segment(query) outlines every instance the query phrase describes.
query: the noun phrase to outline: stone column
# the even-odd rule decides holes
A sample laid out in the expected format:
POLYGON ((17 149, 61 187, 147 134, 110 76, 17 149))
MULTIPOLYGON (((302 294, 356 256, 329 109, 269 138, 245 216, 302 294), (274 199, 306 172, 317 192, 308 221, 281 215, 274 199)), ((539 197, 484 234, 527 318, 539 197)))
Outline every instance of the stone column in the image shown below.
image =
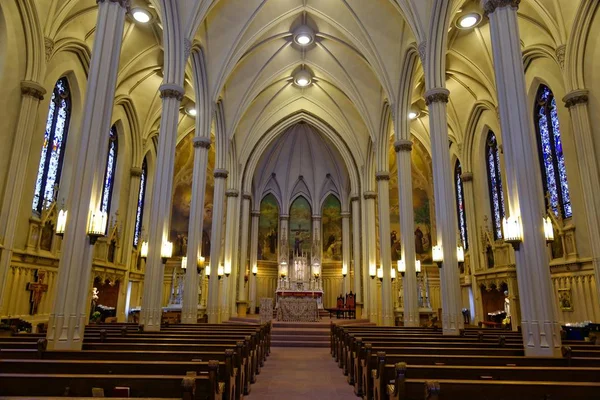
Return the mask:
POLYGON ((321 215, 312 215, 312 237, 311 256, 312 258, 311 263, 311 267, 314 262, 318 262, 321 267, 321 279, 322 277, 322 236, 321 221, 322 223, 321 215))
POLYGON ((399 140, 394 143, 396 154, 396 158, 398 174, 398 184, 400 215, 400 237, 402 249, 402 259, 405 265, 405 274, 402 278, 403 294, 403 315, 404 325, 410 327, 419 326, 420 322, 418 298, 418 287, 415 266, 416 256, 414 234, 414 218, 412 176, 412 165, 411 160, 412 142, 409 140, 399 140))
POLYGON ((221 302, 221 321, 225 322, 229 320, 231 316, 237 316, 236 298, 237 270, 237 258, 234 254, 238 250, 237 246, 239 231, 238 220, 239 210, 238 205, 239 195, 239 191, 235 189, 230 189, 226 190, 227 206, 225 241, 224 271, 226 276, 223 279, 223 288, 221 302))
MULTIPOLYGON (((588 103, 588 90, 575 90, 565 96, 564 101, 566 106, 570 112, 573 134, 577 151, 577 157, 579 169, 583 189, 583 197, 586 213, 588 220, 588 233, 592 255, 592 260, 597 283, 600 282, 600 240, 596 239, 600 237, 600 180, 598 167, 593 140, 593 133, 590 122, 588 103)), ((597 298, 600 300, 600 285, 596 285, 597 298)))
POLYGON ((367 259, 366 272, 365 285, 368 289, 368 295, 365 297, 368 298, 368 317, 370 322, 377 323, 378 319, 377 294, 377 286, 375 280, 370 277, 373 272, 376 272, 377 265, 376 264, 376 239, 375 200, 378 194, 374 192, 365 192, 363 195, 365 202, 365 227, 363 231, 365 235, 364 239, 367 259))
POLYGON ((360 234, 361 230, 360 217, 360 204, 358 195, 351 196, 352 224, 352 253, 354 277, 354 288, 356 304, 356 318, 360 318, 362 310, 363 299, 362 294, 362 289, 361 260, 361 251, 360 247, 361 245, 360 234))
POLYGON ((443 250, 443 266, 440 270, 441 291, 442 299, 442 322, 444 335, 459 335, 464 323, 461 312, 462 307, 459 270, 456 251, 458 242, 457 231, 457 220, 452 172, 448 147, 447 104, 450 92, 444 88, 435 88, 426 92, 425 97, 430 113, 430 129, 434 182, 435 208, 437 227, 437 245, 441 245, 443 250))
MULTIPOLYGON (((279 226, 278 253, 278 264, 281 264, 282 260, 289 264, 289 249, 288 245, 289 241, 288 234, 289 236, 289 215, 283 214, 279 216, 279 226)), ((258 222, 257 225, 257 246, 263 244, 258 244, 258 222)))
MULTIPOLYGON (((252 269, 255 265, 257 266, 258 233, 259 225, 260 211, 255 210, 251 212, 252 220, 251 229, 250 252, 250 268, 252 269)), ((251 273, 249 277, 249 302, 250 314, 255 314, 256 306, 256 282, 257 278, 251 273)))
POLYGON ((210 274, 208 300, 207 309, 208 323, 218 323, 220 318, 219 313, 219 287, 218 270, 221 252, 222 227, 223 223, 225 187, 228 171, 223 169, 215 169, 214 174, 213 220, 212 221, 210 261, 210 274))
MULTIPOLYGON (((204 136, 211 133, 206 132, 201 136, 196 136, 193 140, 194 151, 195 150, 193 171, 192 192, 188 233, 187 257, 188 263, 185 277, 182 307, 182 323, 191 324, 197 323, 198 315, 198 279, 197 264, 199 256, 207 256, 201 253, 202 245, 204 210, 206 179, 206 174, 208 158, 208 154, 211 144, 210 137, 204 136)), ((197 128, 196 133, 202 133, 197 128)))
POLYGON ((21 105, 15 133, 13 137, 13 144, 5 182, 6 183, 0 217, 0 235, 4 248, 0 249, 0 309, 2 306, 8 273, 12 256, 17 221, 22 203, 23 185, 26 180, 25 176, 28 169, 22 167, 29 165, 29 156, 32 139, 34 135, 34 126, 37 119, 39 103, 47 91, 38 83, 29 81, 21 81, 21 105))
POLYGON ((526 355, 541 357, 561 357, 560 327, 558 323, 543 227, 543 218, 545 214, 542 187, 538 174, 536 151, 530 118, 530 110, 527 98, 517 15, 518 0, 483 0, 484 12, 489 16, 500 120, 503 136, 509 216, 513 218, 520 218, 523 238, 519 249, 515 253, 519 292, 521 303, 521 323, 526 355))
POLYGON ((247 312, 247 304, 248 306, 245 284, 245 277, 247 269, 248 271, 248 278, 250 281, 251 270, 252 266, 248 266, 247 260, 248 254, 248 239, 249 233, 250 213, 251 195, 248 193, 244 193, 242 201, 241 214, 242 221, 241 226, 240 248, 239 249, 240 254, 238 278, 238 290, 237 311, 238 317, 245 317, 247 312))
POLYGON ((350 252, 351 245, 350 244, 351 237, 350 234, 350 213, 348 212, 341 213, 342 221, 342 259, 343 267, 345 266, 347 274, 343 279, 343 294, 349 293, 351 289, 350 284, 351 281, 350 276, 351 261, 350 252))
POLYGON ((80 147, 78 153, 76 168, 78 172, 73 178, 68 199, 68 218, 58 270, 58 282, 54 306, 49 318, 47 338, 49 350, 81 350, 85 325, 87 321, 88 299, 93 248, 87 236, 87 231, 91 213, 99 210, 101 192, 106 164, 107 144, 109 136, 126 9, 129 2, 99 1, 95 36, 86 92, 81 129, 80 147))
MULTIPOLYGON (((131 269, 132 256, 135 225, 140 186, 141 182, 142 168, 136 167, 132 167, 130 170, 129 193, 127 205, 126 216, 124 227, 124 250, 121 255, 122 262, 131 269)), ((141 239, 138 245, 141 246, 141 239)))
POLYGON ((391 248, 389 240, 390 236, 390 226, 389 183, 390 177, 388 171, 381 171, 376 173, 376 179, 378 191, 379 226, 380 240, 380 260, 383 271, 381 311, 382 313, 382 324, 385 326, 394 326, 394 318, 392 294, 391 275, 391 248))

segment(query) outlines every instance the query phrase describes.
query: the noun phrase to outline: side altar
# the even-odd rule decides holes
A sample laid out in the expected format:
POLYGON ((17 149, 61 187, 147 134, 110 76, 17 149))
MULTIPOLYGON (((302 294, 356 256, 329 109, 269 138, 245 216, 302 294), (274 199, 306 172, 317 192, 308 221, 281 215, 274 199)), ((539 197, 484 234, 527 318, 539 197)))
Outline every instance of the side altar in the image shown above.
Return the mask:
POLYGON ((318 309, 323 309, 323 289, 322 282, 320 278, 320 266, 316 264, 312 266, 308 263, 308 257, 303 254, 296 254, 292 260, 291 267, 284 261, 280 262, 278 284, 276 292, 276 308, 278 308, 280 301, 285 298, 306 299, 315 299, 318 309))

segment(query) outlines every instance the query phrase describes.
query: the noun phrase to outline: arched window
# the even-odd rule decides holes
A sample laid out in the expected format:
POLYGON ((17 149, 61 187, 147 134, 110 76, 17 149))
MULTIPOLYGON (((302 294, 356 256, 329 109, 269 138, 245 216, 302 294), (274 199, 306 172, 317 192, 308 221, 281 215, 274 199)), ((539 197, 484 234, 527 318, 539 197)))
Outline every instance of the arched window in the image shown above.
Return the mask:
POLYGON ((565 163, 562 145, 560 128, 557 110, 556 101, 552 92, 547 86, 541 85, 537 94, 537 99, 534 112, 541 166, 543 178, 544 192, 548 194, 546 201, 546 207, 550 207, 558 217, 560 212, 564 218, 568 218, 572 216, 571 204, 565 163))
POLYGON ((118 143, 117 130, 115 125, 113 125, 110 130, 107 158, 104 182, 102 193, 100 210, 108 214, 110 213, 110 209, 113 189, 114 185, 114 179, 117 159, 118 143))
POLYGON ((468 236, 465 211, 464 192, 463 184, 461 174, 462 176, 462 168, 459 160, 457 160, 455 166, 454 174, 455 184, 455 190, 457 210, 458 223, 458 227, 464 249, 467 250, 468 248, 468 236))
POLYGON ((138 200, 136 214, 134 233, 133 245, 137 247, 140 240, 142 226, 144 206, 145 196, 146 191, 147 173, 147 162, 145 157, 142 166, 142 171, 140 177, 140 184, 138 196, 138 200))
POLYGON ((502 226, 502 220, 505 215, 505 210, 500 165, 500 160, 498 144, 495 134, 491 131, 489 131, 486 142, 486 158, 490 203, 492 214, 493 230, 495 239, 503 239, 502 226))
POLYGON ((44 142, 41 153, 32 206, 33 211, 40 214, 43 208, 53 201, 59 184, 64 156, 71 111, 71 102, 69 86, 65 76, 57 81, 53 91, 48 113, 44 138, 44 142))

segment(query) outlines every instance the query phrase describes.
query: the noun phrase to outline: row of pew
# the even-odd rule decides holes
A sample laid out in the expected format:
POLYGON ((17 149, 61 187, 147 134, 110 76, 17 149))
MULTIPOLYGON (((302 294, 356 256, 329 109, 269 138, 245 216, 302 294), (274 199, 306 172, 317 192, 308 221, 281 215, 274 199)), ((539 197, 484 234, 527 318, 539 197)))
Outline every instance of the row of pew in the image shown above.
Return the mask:
POLYGON ((249 393, 270 351, 271 324, 257 325, 216 324, 178 325, 163 326, 159 332, 144 331, 142 326, 131 324, 102 324, 86 326, 81 351, 48 351, 44 334, 20 334, 8 337, 0 337, 0 396, 54 396, 87 397, 103 392, 106 397, 182 398, 189 400, 240 400, 249 393))
POLYGON ((557 400, 600 399, 600 346, 584 342, 563 342, 561 358, 543 358, 525 357, 522 336, 517 332, 488 329, 463 329, 460 336, 443 336, 441 330, 434 328, 386 327, 331 324, 331 353, 352 386, 356 395, 366 400, 428 399, 433 400, 459 399, 464 400, 557 400))

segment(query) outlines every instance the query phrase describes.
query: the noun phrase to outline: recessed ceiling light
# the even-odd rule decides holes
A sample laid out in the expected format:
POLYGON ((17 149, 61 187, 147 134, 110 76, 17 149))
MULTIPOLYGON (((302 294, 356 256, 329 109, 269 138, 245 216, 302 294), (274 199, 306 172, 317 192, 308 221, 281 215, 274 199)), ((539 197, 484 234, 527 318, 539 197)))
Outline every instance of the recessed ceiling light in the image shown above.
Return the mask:
POLYGON ((303 69, 297 72, 294 76, 294 83, 299 86, 301 87, 305 87, 311 84, 312 80, 312 78, 311 74, 307 71, 303 69))
POLYGON ((190 117, 194 117, 198 114, 197 113, 195 106, 192 105, 192 106, 186 108, 186 112, 190 117))
POLYGON ((132 15, 134 19, 138 22, 143 23, 147 23, 151 20, 151 16, 149 12, 146 10, 141 8, 137 8, 133 10, 132 11, 132 15))
POLYGON ((309 27, 305 25, 301 25, 301 26, 294 30, 293 34, 295 43, 301 46, 306 46, 310 44, 314 41, 314 34, 313 30, 309 27))
POLYGON ((458 27, 465 29, 471 28, 475 26, 480 22, 481 18, 480 14, 474 13, 470 13, 468 14, 462 15, 462 16, 458 18, 457 23, 458 27))
POLYGON ((414 112, 415 111, 410 111, 408 115, 409 119, 412 120, 416 119, 418 117, 418 113, 414 112))

